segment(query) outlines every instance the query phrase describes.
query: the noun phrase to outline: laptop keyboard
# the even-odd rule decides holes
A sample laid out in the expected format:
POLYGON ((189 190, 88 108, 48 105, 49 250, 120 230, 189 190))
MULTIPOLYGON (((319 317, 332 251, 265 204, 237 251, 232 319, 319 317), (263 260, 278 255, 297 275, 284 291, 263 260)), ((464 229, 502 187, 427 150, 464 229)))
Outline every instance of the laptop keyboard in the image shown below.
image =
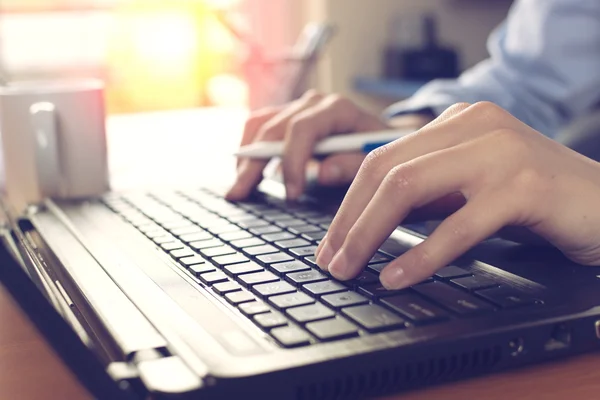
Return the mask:
POLYGON ((372 258, 362 273, 351 281, 339 282, 316 266, 314 252, 332 220, 332 216, 302 205, 286 203, 278 198, 265 196, 250 202, 232 203, 212 192, 203 189, 181 192, 111 195, 105 198, 104 203, 151 240, 187 271, 285 347, 295 347, 398 329, 409 329, 422 325, 496 312, 502 309, 535 305, 540 303, 526 293, 453 265, 441 269, 432 277, 417 285, 403 290, 389 291, 381 286, 378 275, 385 265, 408 249, 388 240, 372 258))

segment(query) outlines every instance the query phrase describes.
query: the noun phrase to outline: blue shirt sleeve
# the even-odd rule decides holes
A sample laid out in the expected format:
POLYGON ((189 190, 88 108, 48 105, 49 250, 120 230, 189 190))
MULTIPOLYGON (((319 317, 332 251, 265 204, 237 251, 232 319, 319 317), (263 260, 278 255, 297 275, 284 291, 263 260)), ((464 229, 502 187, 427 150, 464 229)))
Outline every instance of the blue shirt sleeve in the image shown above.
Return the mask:
POLYGON ((426 85, 411 98, 393 105, 384 113, 388 117, 430 108, 437 116, 449 106, 457 102, 491 101, 506 109, 516 117, 541 132, 552 137, 569 121, 594 109, 600 101, 600 0, 518 0, 512 7, 505 22, 492 33, 488 41, 490 57, 465 72, 456 80, 436 80, 426 85))

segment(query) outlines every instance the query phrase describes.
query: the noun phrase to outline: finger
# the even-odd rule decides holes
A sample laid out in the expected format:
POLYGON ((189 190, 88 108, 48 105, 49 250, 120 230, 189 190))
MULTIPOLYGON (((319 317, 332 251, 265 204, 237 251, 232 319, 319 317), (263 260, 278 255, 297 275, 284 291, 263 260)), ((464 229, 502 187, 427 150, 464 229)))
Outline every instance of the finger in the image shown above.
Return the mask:
POLYGON ((282 160, 282 165, 288 198, 294 199, 302 193, 305 183, 305 170, 308 160, 312 158, 313 149, 317 141, 332 134, 385 128, 385 123, 360 109, 350 101, 337 95, 329 95, 317 104, 305 110, 294 117, 290 124, 286 134, 284 153, 282 160))
POLYGON ((264 108, 252 113, 246 121, 241 141, 240 146, 243 146, 253 142, 261 127, 269 120, 282 111, 287 105, 282 105, 280 106, 275 106, 264 108))
POLYGON ((431 276, 439 269, 447 265, 473 246, 492 235, 504 226, 511 223, 515 214, 514 203, 508 193, 500 194, 495 192, 475 196, 467 202, 465 206, 449 217, 423 242, 410 250, 386 266, 380 276, 382 284, 389 289, 400 289, 418 283, 431 276))
MULTIPOLYGON (((273 141, 280 140, 284 138, 287 125, 294 116, 305 109, 317 103, 323 97, 313 91, 309 91, 301 98, 295 101, 267 121, 259 130, 255 137, 255 141, 273 141)), ((232 187, 226 195, 227 199, 233 201, 241 200, 247 197, 256 187, 262 179, 263 171, 269 161, 253 159, 246 159, 239 163, 237 179, 232 187)))
POLYGON ((359 152, 352 152, 350 153, 342 153, 333 155, 328 157, 319 164, 318 182, 323 185, 339 185, 348 183, 352 181, 358 172, 366 154, 359 152))
POLYGON ((427 155, 394 168, 390 171, 362 214, 348 233, 342 245, 329 266, 319 263, 323 268, 327 268, 337 279, 350 279, 359 273, 375 252, 411 210, 422 206, 451 193, 466 191, 466 186, 475 182, 479 170, 473 168, 471 163, 458 162, 464 158, 465 151, 469 151, 471 146, 451 148, 427 155))

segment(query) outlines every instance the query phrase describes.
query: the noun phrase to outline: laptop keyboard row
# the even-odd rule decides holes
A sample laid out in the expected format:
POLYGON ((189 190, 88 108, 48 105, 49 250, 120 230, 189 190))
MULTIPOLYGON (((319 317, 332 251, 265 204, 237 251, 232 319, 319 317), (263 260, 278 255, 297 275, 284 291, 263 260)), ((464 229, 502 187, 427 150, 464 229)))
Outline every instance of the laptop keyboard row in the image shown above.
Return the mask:
POLYGON ((339 282, 319 269, 315 262, 314 252, 334 217, 302 205, 286 203, 280 199, 267 197, 245 203, 232 203, 205 189, 181 192, 111 195, 104 199, 105 204, 144 234, 192 275, 270 335, 282 346, 293 347, 384 331, 401 329, 520 306, 535 305, 536 301, 527 294, 456 266, 445 267, 424 282, 404 290, 388 291, 379 282, 379 272, 394 258, 409 249, 388 240, 373 257, 361 274, 351 281, 339 282))

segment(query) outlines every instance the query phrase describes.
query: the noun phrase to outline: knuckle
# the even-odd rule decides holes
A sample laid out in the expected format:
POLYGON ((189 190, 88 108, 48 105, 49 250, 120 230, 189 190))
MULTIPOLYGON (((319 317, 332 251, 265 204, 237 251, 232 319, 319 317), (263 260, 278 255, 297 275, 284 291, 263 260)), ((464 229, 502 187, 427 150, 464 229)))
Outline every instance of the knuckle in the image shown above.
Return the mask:
POLYGON ((471 106, 471 103, 464 102, 460 102, 452 105, 445 110, 444 113, 453 114, 457 114, 465 110, 471 106))
POLYGON ((320 100, 323 96, 320 92, 315 89, 309 89, 302 95, 302 99, 309 101, 315 101, 320 100))
POLYGON ((480 101, 468 107, 469 111, 477 115, 485 120, 495 123, 502 122, 506 119, 507 112, 499 106, 492 102, 488 101, 480 101))
POLYGON ((379 174, 383 174, 387 171, 382 171, 384 168, 384 160, 387 156, 389 149, 387 145, 378 148, 368 153, 362 163, 360 169, 362 173, 370 177, 376 177, 381 175, 379 174))
POLYGON ((332 94, 327 97, 327 104, 328 104, 330 108, 341 109, 348 109, 348 108, 353 106, 353 103, 347 98, 341 95, 337 94, 332 94))
POLYGON ((387 185, 391 186, 392 190, 403 193, 411 193, 417 182, 417 172, 413 164, 409 162, 393 168, 387 175, 385 181, 387 185))
POLYGON ((282 128, 280 123, 276 124, 266 123, 259 132, 258 136, 260 140, 269 141, 274 141, 282 139, 283 134, 282 133, 282 128))

